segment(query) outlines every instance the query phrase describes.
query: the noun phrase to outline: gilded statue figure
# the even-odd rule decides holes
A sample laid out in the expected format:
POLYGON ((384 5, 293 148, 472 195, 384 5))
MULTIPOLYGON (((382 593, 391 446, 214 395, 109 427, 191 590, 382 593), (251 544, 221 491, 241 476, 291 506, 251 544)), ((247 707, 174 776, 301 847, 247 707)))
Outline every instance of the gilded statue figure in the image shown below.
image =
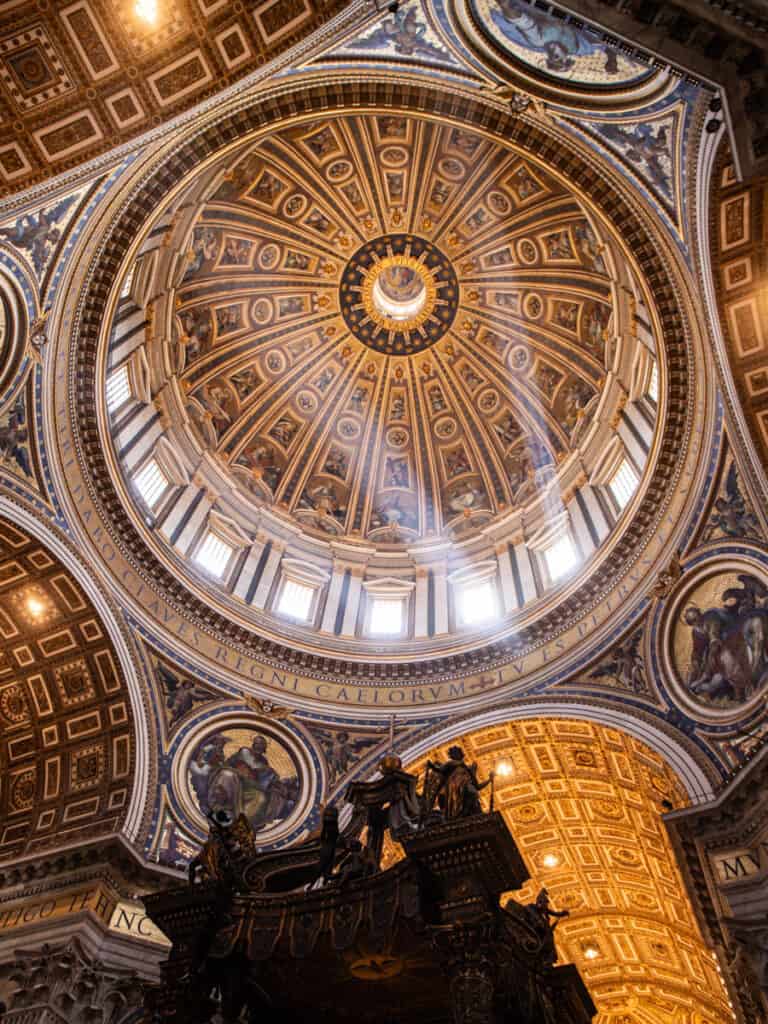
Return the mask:
POLYGON ((447 820, 451 820, 483 813, 478 793, 490 784, 492 775, 482 783, 478 781, 476 764, 466 764, 463 748, 453 745, 448 751, 448 760, 444 762, 427 761, 427 771, 422 795, 425 815, 431 811, 436 803, 447 820))

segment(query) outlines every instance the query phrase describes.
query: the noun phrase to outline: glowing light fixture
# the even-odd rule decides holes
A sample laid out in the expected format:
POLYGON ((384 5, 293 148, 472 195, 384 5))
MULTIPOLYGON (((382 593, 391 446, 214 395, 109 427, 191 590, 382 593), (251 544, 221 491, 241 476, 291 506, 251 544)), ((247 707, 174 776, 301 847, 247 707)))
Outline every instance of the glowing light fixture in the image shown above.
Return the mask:
POLYGON ((542 859, 542 863, 545 868, 553 869, 559 866, 560 862, 560 858, 554 853, 547 853, 542 859))
POLYGON ((583 947, 583 954, 586 959, 590 960, 594 960, 600 957, 600 950, 597 946, 592 944, 589 944, 583 947))
POLYGON ((134 7, 134 12, 137 17, 151 25, 156 23, 158 16, 158 7, 157 0, 136 0, 134 7))
POLYGON ((35 619, 41 617, 44 613, 46 609, 45 603, 39 598, 33 595, 29 595, 26 600, 26 609, 30 616, 35 619))
POLYGON ((514 770, 512 763, 507 760, 500 760, 495 766, 494 770, 496 777, 505 778, 509 777, 513 774, 514 770))

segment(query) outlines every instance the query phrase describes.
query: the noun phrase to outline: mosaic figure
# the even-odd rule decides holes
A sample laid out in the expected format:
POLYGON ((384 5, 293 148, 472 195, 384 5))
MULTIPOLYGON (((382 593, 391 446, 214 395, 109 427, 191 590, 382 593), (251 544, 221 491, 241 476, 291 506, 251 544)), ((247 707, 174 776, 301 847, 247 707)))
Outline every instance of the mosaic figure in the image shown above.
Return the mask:
POLYGON ((638 630, 624 641, 612 649, 608 657, 593 669, 589 674, 589 678, 599 681, 607 680, 616 684, 622 688, 638 694, 647 692, 648 688, 645 671, 645 666, 641 648, 642 630, 638 630))
POLYGON ((637 167, 655 188, 668 199, 673 199, 671 155, 668 125, 658 122, 654 123, 642 122, 632 125, 624 125, 599 122, 599 134, 614 146, 629 164, 637 167))
POLYGON ((585 222, 574 226, 573 233, 579 251, 588 267, 595 272, 601 274, 606 274, 605 263, 602 256, 602 247, 589 224, 585 222))
POLYGON ((499 438, 506 447, 512 444, 522 435, 522 428, 512 413, 508 412, 498 421, 494 424, 494 428, 499 438))
POLYGON ((286 186, 276 176, 265 170, 254 187, 250 190, 249 194, 255 199, 261 202, 271 205, 274 201, 284 190, 286 186))
POLYGON ((261 379, 256 371, 253 367, 248 367, 231 376, 231 382, 235 389, 240 403, 245 402, 251 395, 262 383, 261 379))
POLYGON ((483 487, 474 481, 462 482, 449 489, 446 495, 446 505, 452 515, 463 514, 478 508, 488 508, 489 504, 487 496, 483 487))
POLYGON ((574 254, 568 230, 564 230, 545 236, 544 240, 546 247, 548 258, 553 260, 564 259, 572 259, 574 254))
POLYGON ((223 378, 218 378, 212 382, 203 386, 196 395, 218 436, 222 435, 232 423, 237 413, 237 403, 234 396, 225 382, 223 378))
POLYGON ((201 308, 193 308, 182 311, 179 318, 182 331, 181 341, 185 349, 186 365, 210 351, 212 335, 212 323, 210 310, 201 308))
POLYGON ((348 404, 350 409, 355 412, 360 413, 364 412, 365 407, 367 404, 369 396, 366 388, 362 386, 358 385, 353 390, 350 396, 348 404))
POLYGON ((740 487, 736 462, 733 461, 730 467, 726 479, 725 494, 715 499, 714 508, 705 532, 706 540, 717 533, 729 537, 760 537, 760 528, 756 517, 748 507, 740 487))
POLYGON ((217 335, 221 336, 238 329, 241 325, 241 306, 237 305, 230 305, 216 310, 217 335))
POLYGON ((394 391, 390 399, 389 418, 392 420, 401 420, 405 418, 406 409, 405 396, 404 392, 400 391, 394 391))
POLYGON ((207 228, 195 228, 193 238, 189 264, 185 274, 185 281, 201 273, 206 264, 212 264, 218 255, 220 241, 219 233, 213 229, 207 228))
POLYGON ((578 57, 599 54, 602 60, 602 74, 611 77, 621 73, 617 50, 600 42, 559 18, 521 0, 498 0, 492 9, 493 21, 506 38, 533 53, 541 53, 544 57, 544 69, 559 76, 574 69, 578 57))
POLYGON ((408 529, 416 529, 418 524, 415 512, 404 504, 401 495, 397 494, 383 501, 373 509, 370 522, 372 530, 384 527, 396 528, 402 526, 408 529))
POLYGON ((258 442, 245 450, 238 461, 238 465, 244 465, 252 471, 255 477, 262 480, 273 493, 277 491, 283 473, 283 469, 273 445, 258 442))
POLYGON ((189 768, 189 781, 203 816, 224 812, 236 819, 242 813, 257 832, 289 817, 296 805, 300 790, 300 782, 296 767, 286 748, 254 729, 233 729, 218 731, 202 740, 191 757, 189 768))
POLYGON ((684 610, 682 618, 691 633, 692 646, 685 681, 690 692, 708 702, 725 704, 743 702, 768 682, 768 586, 751 574, 738 574, 739 587, 727 587, 721 594, 720 604, 703 610, 692 603, 684 610))
POLYGON ((445 61, 447 56, 443 49, 430 42, 427 38, 427 25, 419 21, 417 5, 410 5, 406 8, 402 7, 390 17, 385 19, 370 35, 363 39, 355 41, 354 47, 358 49, 390 49, 401 57, 420 57, 428 60, 445 61))
POLYGON ((352 766, 358 761, 363 752, 370 749, 380 743, 380 737, 367 734, 352 734, 346 730, 333 731, 329 730, 318 730, 318 735, 326 760, 332 785, 349 771, 352 766))
POLYGON ((519 200, 522 202, 543 190, 541 186, 532 175, 526 166, 522 165, 510 177, 519 200))
POLYGON ((55 247, 62 237, 64 218, 78 197, 74 195, 61 200, 55 207, 19 217, 13 226, 0 228, 0 237, 16 247, 28 251, 34 268, 38 275, 42 275, 55 247))
POLYGON ((289 447, 296 436, 300 428, 300 424, 289 416, 284 415, 279 418, 269 431, 269 435, 285 448, 289 447))
POLYGON ((594 302, 589 304, 585 307, 584 324, 584 339, 589 349, 601 358, 604 356, 607 330, 611 319, 611 309, 601 303, 594 302))
POLYGON ((445 454, 445 464, 447 476, 451 478, 470 472, 472 467, 464 448, 458 448, 445 454))
POLYGON ((32 478, 33 474, 28 443, 29 439, 25 397, 21 392, 7 415, 6 422, 0 426, 0 463, 13 464, 27 477, 32 478))
POLYGON ((385 463, 384 486, 395 488, 406 488, 410 487, 409 467, 407 459, 402 457, 388 457, 385 463))
POLYGON ((579 378, 574 378, 565 388, 563 394, 563 407, 562 422, 566 432, 570 435, 582 417, 582 410, 588 405, 595 393, 587 382, 579 378))
POLYGON ((349 466, 349 459, 347 453, 335 446, 331 446, 323 466, 323 472, 336 477, 342 480, 346 478, 349 466))
POLYGON ((158 660, 156 664, 157 677, 164 692, 169 726, 173 727, 190 711, 200 703, 216 699, 216 694, 190 677, 186 677, 172 669, 163 662, 158 660))
POLYGON ((329 515, 342 524, 346 518, 347 510, 347 503, 342 499, 337 485, 319 482, 311 485, 303 491, 299 501, 298 507, 319 512, 324 515, 329 515))

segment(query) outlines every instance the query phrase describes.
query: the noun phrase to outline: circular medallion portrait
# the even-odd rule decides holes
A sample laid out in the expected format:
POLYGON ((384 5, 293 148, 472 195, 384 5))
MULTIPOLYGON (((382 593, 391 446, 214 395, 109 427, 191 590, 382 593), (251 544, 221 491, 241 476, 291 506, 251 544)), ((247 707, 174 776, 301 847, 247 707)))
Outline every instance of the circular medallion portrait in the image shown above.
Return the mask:
POLYGON ((224 724, 196 740, 184 762, 186 790, 196 815, 204 819, 214 812, 225 811, 234 817, 244 814, 260 837, 273 839, 292 828, 304 815, 311 800, 307 783, 307 770, 292 742, 277 735, 269 728, 262 728, 256 723, 243 726, 224 724))
POLYGON ((630 57, 620 49, 605 42, 599 33, 588 26, 578 26, 525 0, 470 0, 470 9, 482 32, 500 52, 517 60, 523 66, 557 80, 570 82, 581 86, 616 87, 641 82, 653 75, 653 68, 630 57))
POLYGON ((761 566, 746 560, 736 559, 704 566, 693 574, 671 609, 666 622, 666 648, 673 675, 686 701, 711 710, 739 711, 757 699, 768 683, 768 579, 761 566))

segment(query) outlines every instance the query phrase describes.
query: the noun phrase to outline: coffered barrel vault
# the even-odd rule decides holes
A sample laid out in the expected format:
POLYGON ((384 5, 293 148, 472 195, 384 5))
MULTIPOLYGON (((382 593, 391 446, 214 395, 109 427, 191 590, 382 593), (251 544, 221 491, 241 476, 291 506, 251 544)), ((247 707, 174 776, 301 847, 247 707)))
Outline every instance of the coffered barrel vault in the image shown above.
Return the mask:
POLYGON ((0 856, 3 860, 89 839, 95 835, 118 832, 126 817, 133 790, 136 752, 133 710, 120 663, 103 621, 71 572, 44 546, 4 518, 0 520, 0 592, 2 596, 2 642, 0 646, 0 763, 3 779, 0 791, 0 856))

